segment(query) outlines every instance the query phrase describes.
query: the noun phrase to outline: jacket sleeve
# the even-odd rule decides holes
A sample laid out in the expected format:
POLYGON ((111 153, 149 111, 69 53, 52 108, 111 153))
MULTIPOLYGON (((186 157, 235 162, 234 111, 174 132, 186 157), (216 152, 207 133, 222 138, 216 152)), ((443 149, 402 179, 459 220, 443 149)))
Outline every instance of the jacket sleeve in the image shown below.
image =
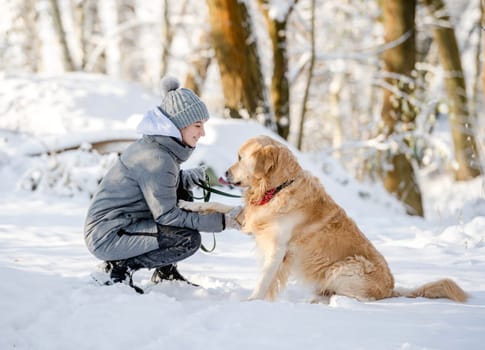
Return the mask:
POLYGON ((181 209, 177 206, 177 188, 180 180, 179 168, 175 162, 167 155, 165 157, 158 155, 153 161, 137 169, 137 179, 142 192, 155 221, 162 225, 191 228, 199 231, 210 232, 219 232, 223 230, 223 214, 218 213, 204 214, 186 211, 181 209))

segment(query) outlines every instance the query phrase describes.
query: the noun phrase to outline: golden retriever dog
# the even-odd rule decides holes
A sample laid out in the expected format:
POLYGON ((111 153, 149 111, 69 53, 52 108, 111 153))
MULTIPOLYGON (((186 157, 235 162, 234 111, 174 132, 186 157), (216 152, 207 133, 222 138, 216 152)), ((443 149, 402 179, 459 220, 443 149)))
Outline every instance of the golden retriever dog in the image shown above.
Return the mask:
MULTIPOLYGON (((296 158, 286 146, 267 136, 260 136, 248 140, 239 149, 237 162, 226 171, 227 183, 245 188, 243 209, 237 219, 241 224, 242 231, 252 235, 263 254, 263 264, 260 277, 249 299, 274 300, 279 292, 284 288, 291 273, 312 287, 315 293, 314 302, 328 302, 331 295, 342 295, 365 301, 401 296, 411 297, 446 298, 460 302, 466 301, 468 295, 450 278, 432 282, 410 291, 399 291, 395 289, 393 276, 385 259, 361 231, 356 224, 325 190, 319 179, 302 169, 296 158)), ((186 210, 229 212, 233 207, 215 203, 180 202, 180 206, 186 210)))

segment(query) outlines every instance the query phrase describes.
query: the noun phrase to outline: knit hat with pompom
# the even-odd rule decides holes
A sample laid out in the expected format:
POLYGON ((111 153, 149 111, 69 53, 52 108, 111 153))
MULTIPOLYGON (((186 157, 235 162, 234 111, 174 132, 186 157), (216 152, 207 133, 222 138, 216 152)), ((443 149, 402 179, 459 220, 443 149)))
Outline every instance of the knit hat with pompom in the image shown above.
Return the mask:
POLYGON ((167 118, 180 130, 198 121, 209 120, 209 114, 206 106, 192 90, 184 88, 180 88, 180 83, 176 78, 170 77, 165 77, 160 82, 162 97, 160 108, 167 118))

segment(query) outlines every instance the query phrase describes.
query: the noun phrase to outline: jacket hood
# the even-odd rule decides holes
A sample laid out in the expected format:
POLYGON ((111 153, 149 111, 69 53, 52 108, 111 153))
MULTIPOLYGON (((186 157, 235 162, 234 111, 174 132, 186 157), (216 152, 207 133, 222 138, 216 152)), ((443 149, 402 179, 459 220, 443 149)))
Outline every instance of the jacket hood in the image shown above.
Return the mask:
POLYGON ((146 112, 143 118, 138 125, 136 129, 137 132, 145 135, 166 136, 174 137, 182 141, 182 137, 179 129, 168 118, 158 107, 156 107, 146 112))

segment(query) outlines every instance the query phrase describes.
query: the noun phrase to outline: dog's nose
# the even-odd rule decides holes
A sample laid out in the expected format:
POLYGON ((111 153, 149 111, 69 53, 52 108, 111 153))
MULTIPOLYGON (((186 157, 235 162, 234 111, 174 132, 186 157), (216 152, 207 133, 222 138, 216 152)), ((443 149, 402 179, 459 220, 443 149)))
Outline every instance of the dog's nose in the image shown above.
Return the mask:
POLYGON ((225 173, 225 177, 228 182, 231 183, 232 181, 232 176, 229 168, 225 173))

